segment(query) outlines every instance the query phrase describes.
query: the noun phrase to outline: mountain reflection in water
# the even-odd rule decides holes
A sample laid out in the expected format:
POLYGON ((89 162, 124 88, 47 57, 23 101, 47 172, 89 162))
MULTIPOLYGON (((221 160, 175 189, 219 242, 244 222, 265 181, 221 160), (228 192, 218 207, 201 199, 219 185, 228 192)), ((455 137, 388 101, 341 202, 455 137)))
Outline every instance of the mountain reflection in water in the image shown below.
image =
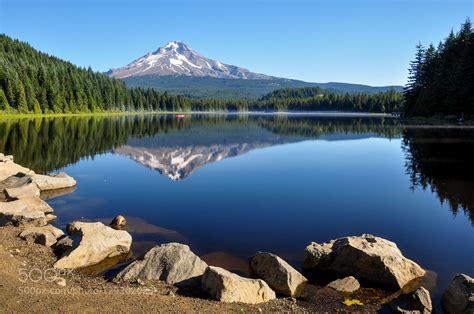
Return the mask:
POLYGON ((371 233, 394 241, 406 256, 439 275, 431 285, 445 288, 456 272, 469 273, 474 263, 473 213, 474 201, 474 129, 467 127, 405 126, 396 119, 375 117, 307 116, 245 116, 241 115, 191 116, 182 119, 161 115, 130 115, 132 116, 0 119, 0 152, 14 155, 15 161, 38 172, 65 171, 79 182, 74 192, 63 195, 42 195, 54 209, 58 218, 52 223, 62 229, 73 220, 103 221, 107 223, 118 214, 124 215, 129 222, 127 227, 133 238, 132 250, 135 257, 158 244, 174 241, 188 244, 194 252, 210 263, 244 274, 248 257, 261 250, 275 253, 298 269, 301 265, 305 246, 312 241, 322 242, 344 236, 371 233))
POLYGON ((16 161, 38 172, 49 172, 77 162, 83 158, 90 158, 109 151, 126 156, 145 166, 156 170, 173 180, 183 180, 200 168, 210 163, 244 154, 252 150, 278 145, 314 139, 343 140, 373 137, 396 138, 402 136, 406 159, 406 169, 411 179, 413 188, 420 186, 424 189, 429 186, 438 196, 441 202, 448 202, 455 216, 461 208, 474 222, 474 165, 474 130, 470 128, 405 128, 395 120, 379 118, 347 117, 263 116, 196 116, 184 119, 175 119, 171 116, 158 115, 99 117, 73 117, 0 120, 0 152, 14 155, 16 161))

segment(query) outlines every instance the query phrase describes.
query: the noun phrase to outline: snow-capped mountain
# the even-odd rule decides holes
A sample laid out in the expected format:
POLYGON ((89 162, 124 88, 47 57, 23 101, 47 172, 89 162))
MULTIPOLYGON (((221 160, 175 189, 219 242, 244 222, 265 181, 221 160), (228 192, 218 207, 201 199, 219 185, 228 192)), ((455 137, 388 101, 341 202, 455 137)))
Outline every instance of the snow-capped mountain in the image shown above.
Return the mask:
POLYGON ((178 76, 209 77, 231 79, 272 79, 273 77, 262 74, 252 72, 244 68, 232 65, 225 64, 218 61, 207 58, 190 48, 184 43, 177 41, 172 41, 154 52, 146 54, 127 65, 123 67, 109 70, 107 74, 114 77, 121 78, 149 75, 168 76, 166 75, 178 76))

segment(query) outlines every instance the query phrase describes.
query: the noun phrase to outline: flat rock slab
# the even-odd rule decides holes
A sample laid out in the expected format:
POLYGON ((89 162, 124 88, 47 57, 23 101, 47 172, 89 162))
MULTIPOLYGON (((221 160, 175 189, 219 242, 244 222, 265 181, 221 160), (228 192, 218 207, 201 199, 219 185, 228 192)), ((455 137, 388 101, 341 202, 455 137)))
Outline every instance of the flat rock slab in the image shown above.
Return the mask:
POLYGON ((33 227, 27 228, 22 232, 20 233, 19 237, 25 240, 40 244, 47 246, 51 246, 56 243, 58 238, 64 235, 63 231, 51 225, 47 225, 40 227, 33 227))
POLYGON ((395 313, 415 313, 428 314, 432 312, 432 303, 430 295, 428 291, 423 287, 421 287, 408 294, 402 294, 397 298, 388 304, 395 313))
POLYGON ((335 280, 329 283, 327 286, 336 290, 342 292, 352 293, 360 288, 360 285, 358 281, 355 277, 351 276, 341 279, 335 280))
POLYGON ((17 226, 43 226, 47 224, 47 220, 45 216, 45 212, 41 210, 41 205, 40 207, 32 206, 32 204, 42 202, 44 202, 37 198, 33 198, 31 199, 23 199, 15 201, 9 202, 0 202, 0 226, 10 225, 17 226))
POLYGON ((297 296, 307 281, 308 280, 285 261, 276 255, 264 252, 257 252, 250 260, 250 273, 252 277, 259 278, 263 280, 277 293, 288 296, 297 296))
POLYGON ((459 314, 457 313, 466 314, 470 314, 474 313, 474 279, 469 276, 465 274, 457 274, 453 279, 447 289, 444 293, 442 298, 442 302, 444 310, 449 314, 459 314))
POLYGON ((40 191, 36 184, 32 183, 31 183, 15 188, 6 188, 5 191, 7 198, 14 199, 18 199, 34 197, 39 197, 40 195, 40 191))
POLYGON ((115 277, 114 281, 131 281, 136 282, 141 281, 160 280, 170 284, 185 285, 199 284, 201 277, 207 268, 207 264, 191 251, 188 245, 176 243, 170 243, 156 246, 148 251, 143 257, 133 262, 124 269, 115 277))
POLYGON ((132 237, 127 231, 121 230, 115 230, 107 226, 100 222, 91 223, 85 222, 74 222, 68 225, 68 230, 73 240, 73 246, 62 255, 64 256, 54 264, 54 268, 61 269, 72 269, 85 267, 95 265, 108 258, 128 253, 132 243, 132 237))
POLYGON ((40 211, 44 213, 45 214, 50 214, 54 212, 53 208, 50 207, 46 202, 41 199, 37 197, 27 197, 12 201, 6 203, 6 204, 10 204, 13 206, 21 207, 23 206, 27 207, 28 210, 40 211))
POLYGON ((202 278, 202 288, 209 293, 211 297, 219 301, 232 303, 233 302, 239 302, 251 304, 256 304, 269 301, 277 298, 275 293, 262 279, 250 279, 239 276, 219 267, 209 266, 206 270, 202 278))
POLYGON ((306 273, 317 272, 334 272, 342 274, 349 275, 381 285, 397 289, 401 288, 412 280, 423 276, 425 272, 419 265, 403 256, 395 243, 382 238, 367 234, 360 236, 345 237, 320 244, 313 242, 307 246, 304 257, 303 268, 306 273))
POLYGON ((25 167, 23 167, 15 163, 11 160, 6 160, 2 162, 0 162, 0 181, 4 181, 6 179, 19 173, 21 173, 27 175, 35 175, 34 171, 31 170, 25 167))
POLYGON ((36 184, 41 191, 45 191, 49 190, 69 188, 75 186, 76 186, 76 181, 71 177, 65 173, 58 173, 60 174, 46 175, 42 175, 36 174, 32 176, 32 182, 36 184))

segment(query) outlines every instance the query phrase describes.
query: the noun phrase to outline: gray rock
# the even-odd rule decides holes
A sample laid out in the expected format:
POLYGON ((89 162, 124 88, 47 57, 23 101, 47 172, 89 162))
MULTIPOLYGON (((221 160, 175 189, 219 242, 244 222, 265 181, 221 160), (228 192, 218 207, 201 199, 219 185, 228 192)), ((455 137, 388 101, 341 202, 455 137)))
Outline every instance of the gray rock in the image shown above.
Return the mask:
POLYGON ((47 246, 51 246, 56 243, 58 238, 64 235, 63 231, 51 225, 48 225, 40 227, 31 227, 26 229, 20 233, 19 237, 25 240, 40 244, 47 246))
POLYGON ((44 175, 40 175, 36 174, 32 176, 32 182, 36 184, 41 191, 51 190, 56 189, 70 188, 76 185, 76 181, 71 177, 65 173, 58 173, 60 174, 44 175))
POLYGON ((191 251, 188 245, 176 243, 169 243, 156 246, 148 251, 142 258, 133 262, 120 272, 114 279, 116 282, 123 281, 130 281, 135 282, 139 280, 145 281, 156 280, 160 280, 170 284, 185 285, 192 285, 200 282, 200 278, 203 274, 207 267, 207 264, 191 251))
POLYGON ((99 263, 107 258, 118 256, 129 252, 131 247, 132 239, 131 235, 127 232, 123 230, 115 230, 99 222, 92 223, 82 222, 74 222, 68 225, 68 232, 73 236, 73 247, 64 253, 62 257, 54 264, 54 268, 59 269, 71 269, 84 267, 94 265, 99 263))
POLYGON ((273 254, 264 252, 259 252, 250 258, 250 272, 251 276, 264 280, 275 292, 288 296, 297 296, 307 281, 307 279, 281 258, 273 254))
POLYGON ((30 199, 22 199, 17 201, 7 202, 0 202, 0 226, 12 225, 15 226, 43 226, 47 224, 45 213, 39 208, 35 206, 30 206, 37 201, 35 200, 30 202, 30 199))
POLYGON ((331 271, 347 275, 352 275, 358 278, 397 289, 402 287, 412 280, 423 276, 425 272, 419 265, 403 256, 395 243, 382 238, 371 235, 365 234, 361 236, 344 237, 321 244, 313 242, 307 246, 304 257, 303 268, 306 273, 331 271))
POLYGON ((0 163, 0 181, 4 181, 10 177, 15 176, 19 173, 26 175, 35 175, 34 171, 31 170, 25 167, 23 167, 13 162, 13 160, 8 160, 8 159, 1 162, 0 163))
MULTIPOLYGON (((0 187, 1 189, 5 189, 18 188, 31 183, 31 174, 27 174, 20 172, 17 173, 7 178, 0 182, 0 187)), ((2 168, 2 164, 0 162, 0 169, 2 168)))
POLYGON ((68 236, 64 236, 59 238, 58 237, 57 241, 52 247, 56 255, 61 256, 67 251, 73 248, 73 240, 68 236))
POLYGON ((256 304, 269 301, 276 298, 275 292, 261 279, 250 279, 239 276, 219 267, 209 266, 206 270, 202 278, 202 288, 209 293, 211 297, 219 301, 226 302, 239 302, 251 304, 256 304))
POLYGON ((428 291, 425 288, 421 287, 416 290, 408 294, 402 294, 397 298, 388 304, 395 313, 417 313, 428 314, 432 312, 432 303, 430 295, 428 291))
POLYGON ((360 288, 360 285, 357 279, 352 276, 349 276, 342 279, 335 280, 329 283, 327 286, 336 290, 342 292, 352 293, 360 288))
POLYGON ((449 314, 470 314, 474 313, 474 279, 467 275, 463 274, 457 274, 453 279, 447 289, 444 293, 442 298, 442 302, 444 310, 449 314))

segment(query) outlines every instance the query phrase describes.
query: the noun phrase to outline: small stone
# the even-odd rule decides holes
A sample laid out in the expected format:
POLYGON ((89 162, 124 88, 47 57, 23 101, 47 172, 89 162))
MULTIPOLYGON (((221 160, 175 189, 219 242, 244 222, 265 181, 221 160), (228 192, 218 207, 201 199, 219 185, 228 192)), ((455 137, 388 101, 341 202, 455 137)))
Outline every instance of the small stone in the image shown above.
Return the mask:
POLYGON ((31 227, 26 229, 20 233, 19 237, 25 240, 40 244, 47 246, 51 246, 56 243, 58 238, 64 235, 63 231, 51 225, 48 225, 40 227, 31 227))
POLYGON ((47 214, 45 215, 46 217, 47 222, 49 222, 57 219, 57 216, 52 214, 47 214))
POLYGON ((124 216, 120 215, 118 215, 111 221, 110 226, 111 227, 114 229, 119 230, 123 229, 126 225, 126 220, 124 216))
POLYGON ((425 288, 421 287, 416 290, 408 294, 403 294, 388 304, 395 313, 415 313, 428 314, 432 312, 432 303, 430 295, 428 291, 425 288))
POLYGON ((327 286, 341 292, 346 292, 351 293, 359 289, 360 285, 357 279, 352 276, 351 276, 341 279, 335 280, 329 283, 327 286))
POLYGON ((138 280, 136 280, 138 284, 143 286, 144 284, 145 286, 146 282, 139 278, 136 279, 138 280))
POLYGON ((60 277, 56 277, 54 280, 54 284, 55 283, 60 286, 65 287, 66 285, 66 281, 65 279, 60 277))

